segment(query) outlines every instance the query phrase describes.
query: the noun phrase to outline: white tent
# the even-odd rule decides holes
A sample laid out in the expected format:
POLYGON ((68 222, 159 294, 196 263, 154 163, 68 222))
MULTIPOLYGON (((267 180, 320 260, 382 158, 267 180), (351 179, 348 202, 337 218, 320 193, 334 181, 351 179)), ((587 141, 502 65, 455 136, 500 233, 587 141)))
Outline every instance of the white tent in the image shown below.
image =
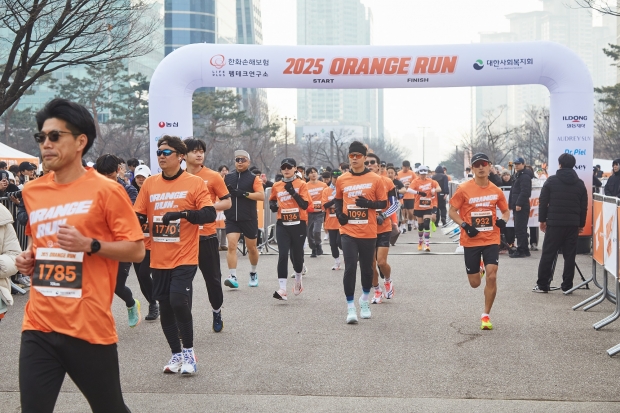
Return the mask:
POLYGON ((10 147, 10 146, 0 143, 0 161, 4 161, 9 166, 16 164, 18 165, 22 162, 27 161, 37 165, 39 164, 39 160, 37 156, 33 156, 10 147))

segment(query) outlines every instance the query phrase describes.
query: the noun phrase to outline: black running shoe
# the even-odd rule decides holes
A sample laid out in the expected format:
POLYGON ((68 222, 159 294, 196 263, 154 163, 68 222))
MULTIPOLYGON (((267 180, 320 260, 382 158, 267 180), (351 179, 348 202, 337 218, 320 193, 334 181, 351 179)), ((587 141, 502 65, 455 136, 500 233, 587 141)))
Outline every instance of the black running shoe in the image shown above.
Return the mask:
POLYGON ((217 313, 213 312, 213 323, 212 328, 214 332, 218 333, 222 331, 223 327, 223 321, 221 315, 221 310, 217 313))
POLYGON ((159 316, 159 305, 156 303, 149 305, 149 311, 145 318, 146 321, 152 321, 156 320, 159 316))
POLYGON ((318 246, 316 250, 317 257, 318 256, 323 255, 324 253, 321 246, 318 246))
POLYGON ((311 252, 311 253, 310 257, 315 258, 313 257, 317 257, 317 253, 316 248, 313 248, 311 252))
POLYGON ((408 224, 408 231, 411 232, 412 230, 412 224, 408 224))

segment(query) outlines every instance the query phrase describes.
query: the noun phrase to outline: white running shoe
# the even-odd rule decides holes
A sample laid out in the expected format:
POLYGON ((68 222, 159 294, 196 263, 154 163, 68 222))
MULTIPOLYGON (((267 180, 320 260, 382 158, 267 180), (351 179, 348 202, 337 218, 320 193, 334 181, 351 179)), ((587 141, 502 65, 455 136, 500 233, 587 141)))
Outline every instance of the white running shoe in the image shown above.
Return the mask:
POLYGON ((346 324, 356 324, 358 323, 357 310, 354 308, 349 308, 348 310, 346 322, 348 323, 346 324))
POLYGON ((306 275, 306 274, 308 270, 305 264, 303 264, 302 275, 306 275))
POLYGON ((295 282, 293 292, 295 296, 296 296, 300 295, 303 291, 303 287, 301 277, 300 280, 295 282))
POLYGON ((281 289, 280 289, 273 293, 273 298, 286 301, 287 299, 287 294, 285 290, 281 289))
POLYGON ((371 317, 371 312, 369 302, 368 300, 363 300, 361 296, 359 300, 360 310, 360 317, 363 319, 370 319, 371 317))
POLYGON ((174 374, 179 373, 183 364, 183 354, 181 353, 173 353, 171 358, 167 365, 164 366, 163 371, 165 373, 174 374))
POLYGON ((385 290, 384 296, 385 294, 386 299, 390 299, 393 298, 394 294, 393 282, 391 279, 389 282, 385 282, 384 284, 385 290))
POLYGON ((382 301, 383 293, 381 289, 377 290, 375 288, 374 293, 374 295, 371 302, 373 304, 380 304, 382 301))
POLYGON ((341 263, 339 262, 335 262, 331 269, 334 270, 340 270, 341 268, 341 263))
POLYGON ((197 372, 197 360, 193 348, 187 349, 183 348, 183 361, 181 369, 181 375, 193 374, 197 372))

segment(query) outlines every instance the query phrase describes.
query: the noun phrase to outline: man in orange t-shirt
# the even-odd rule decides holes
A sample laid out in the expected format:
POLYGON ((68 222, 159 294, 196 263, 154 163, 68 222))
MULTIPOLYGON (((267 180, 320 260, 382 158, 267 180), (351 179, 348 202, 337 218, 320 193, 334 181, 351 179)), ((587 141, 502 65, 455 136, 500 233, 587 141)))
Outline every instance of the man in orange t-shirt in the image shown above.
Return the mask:
POLYGON ((465 266, 471 287, 476 288, 481 284, 481 279, 486 271, 485 301, 484 312, 481 317, 481 329, 488 330, 493 328, 489 314, 495 298, 497 289, 496 281, 499 257, 500 229, 505 228, 510 212, 503 191, 489 181, 490 161, 487 155, 482 153, 477 153, 472 157, 471 162, 474 173, 474 178, 465 182, 458 187, 450 202, 449 216, 456 223, 461 226, 460 242, 464 249, 465 266), (503 213, 500 219, 495 216, 497 208, 503 213), (484 272, 480 270, 481 257, 484 264, 484 272))
POLYGON ((325 183, 319 180, 318 170, 312 166, 306 169, 306 175, 308 176, 307 187, 313 206, 314 212, 310 212, 308 216, 308 243, 311 250, 312 251, 310 257, 316 257, 323 254, 321 243, 321 230, 324 219, 324 213, 322 205, 322 192, 327 186, 325 183))
MULTIPOLYGON (((414 223, 414 204, 415 196, 411 193, 405 193, 403 199, 403 209, 405 217, 407 221, 407 230, 412 232, 414 223)), ((403 184, 407 190, 409 187, 417 178, 416 174, 411 170, 411 166, 410 161, 406 160, 402 162, 402 170, 398 172, 397 177, 403 184)))
POLYGON ((197 368, 193 344, 193 320, 191 311, 192 283, 198 266, 199 225, 215 222, 216 214, 207 186, 201 178, 190 174, 181 169, 181 163, 187 153, 187 148, 181 139, 175 136, 164 135, 157 142, 157 157, 162 173, 147 178, 142 187, 133 208, 142 222, 146 220, 150 223, 151 245, 151 264, 153 279, 153 296, 159 301, 161 326, 172 352, 171 360, 163 369, 164 373, 194 374, 197 368), (179 332, 182 340, 182 348, 179 338, 179 332))
POLYGON ((361 281, 363 293, 359 300, 361 319, 367 319, 371 317, 369 302, 369 296, 372 285, 372 263, 376 248, 377 232, 377 217, 376 210, 387 208, 387 194, 381 177, 364 167, 368 148, 362 143, 354 140, 349 147, 350 172, 344 174, 338 179, 336 187, 336 214, 340 224, 341 240, 345 265, 343 280, 345 296, 347 301, 347 324, 354 324, 358 322, 357 312, 354 302, 354 296, 358 260, 360 264, 361 281))
MULTIPOLYGON (((219 245, 217 237, 216 222, 203 225, 200 231, 199 254, 199 267, 205 281, 213 315, 213 321, 212 328, 214 332, 221 332, 223 325, 221 310, 223 299, 219 250, 219 245)), ((203 165, 206 148, 206 142, 193 138, 186 138, 184 142, 188 151, 186 158, 186 171, 201 178, 207 186, 214 207, 218 213, 228 209, 232 206, 229 192, 223 179, 219 173, 208 168, 203 165)))
POLYGON ((277 213, 276 236, 278 243, 279 256, 277 269, 279 285, 279 289, 274 292, 273 297, 282 300, 287 300, 287 273, 289 252, 295 275, 295 283, 293 291, 295 296, 299 295, 303 291, 302 274, 304 263, 304 257, 303 248, 307 231, 308 212, 313 212, 312 200, 309 194, 306 182, 302 179, 296 177, 295 171, 296 161, 292 158, 286 158, 281 161, 281 171, 283 179, 275 183, 272 188, 269 200, 270 211, 277 213))
POLYGON ((335 208, 336 184, 337 180, 343 173, 338 169, 331 171, 331 184, 323 190, 322 197, 322 202, 325 212, 324 229, 328 232, 329 240, 332 256, 335 260, 332 270, 340 270, 341 265, 339 249, 342 249, 340 234, 340 224, 337 218, 335 208))
POLYGON ((431 228, 430 224, 432 216, 436 210, 436 199, 434 200, 436 193, 440 191, 438 183, 428 177, 429 169, 427 166, 419 166, 418 173, 420 178, 415 180, 407 189, 407 194, 414 194, 414 215, 417 219, 419 240, 418 250, 422 250, 424 241, 424 247, 425 251, 430 252, 430 232, 431 228))
POLYGON ((49 412, 53 410, 66 373, 70 375, 95 412, 129 412, 123 400, 120 384, 116 329, 111 310, 119 262, 141 261, 145 253, 142 232, 124 188, 99 174, 94 169, 82 167, 82 158, 93 144, 96 134, 94 119, 85 107, 63 99, 53 99, 35 116, 39 132, 35 134, 45 169, 51 172, 25 185, 22 195, 29 218, 25 228, 29 247, 15 260, 20 273, 32 276, 30 298, 25 308, 19 360, 19 377, 22 412, 49 412))

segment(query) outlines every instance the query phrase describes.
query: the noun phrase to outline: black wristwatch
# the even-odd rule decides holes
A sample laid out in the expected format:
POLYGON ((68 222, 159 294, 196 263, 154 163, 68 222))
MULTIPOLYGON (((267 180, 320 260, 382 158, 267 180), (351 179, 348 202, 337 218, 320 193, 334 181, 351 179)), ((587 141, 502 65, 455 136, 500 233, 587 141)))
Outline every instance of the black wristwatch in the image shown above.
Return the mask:
POLYGON ((93 239, 91 243, 91 252, 88 252, 87 255, 90 255, 96 253, 100 250, 101 246, 100 242, 97 240, 93 238, 93 239))
POLYGON ((465 228, 467 224, 465 221, 463 221, 460 226, 463 228, 465 228))

